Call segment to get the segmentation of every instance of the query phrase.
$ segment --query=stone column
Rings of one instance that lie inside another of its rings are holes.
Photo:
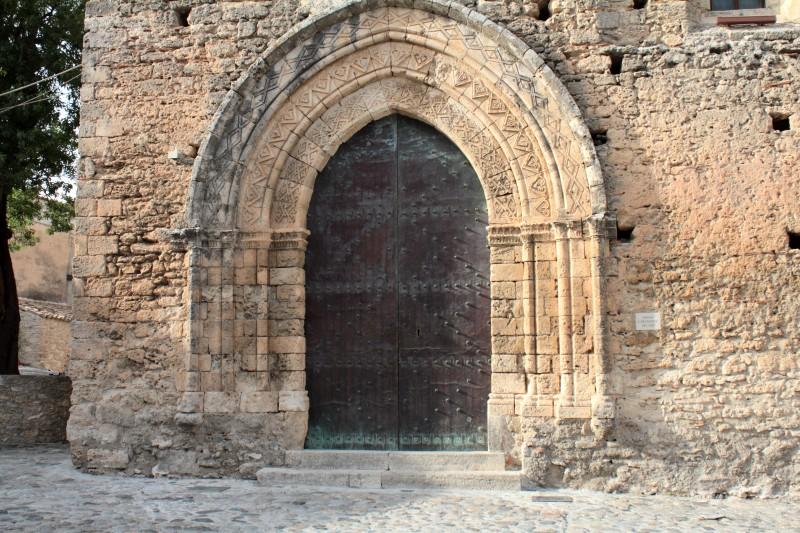
[[[592,426],[597,438],[607,438],[612,429],[615,416],[615,400],[609,389],[608,378],[610,371],[610,357],[608,350],[609,325],[605,302],[606,296],[606,260],[608,256],[609,239],[616,237],[616,219],[605,214],[600,214],[589,218],[589,229],[590,247],[587,254],[591,267],[592,309],[594,332],[594,342],[593,365],[595,372],[595,392],[591,400]]]
[[[304,332],[305,306],[305,272],[304,267],[308,230],[290,230],[273,233],[269,256],[269,301],[268,346],[270,376],[273,381],[273,390],[279,391],[278,408],[279,412],[302,413],[306,418],[309,407],[308,394],[306,390],[306,341]]]
[[[203,292],[202,288],[207,278],[208,255],[202,246],[202,240],[195,228],[184,233],[187,240],[188,277],[189,301],[187,321],[188,334],[185,349],[185,360],[178,367],[176,378],[176,389],[182,393],[175,418],[178,423],[190,425],[196,425],[202,421],[203,401],[203,395],[199,385],[199,359],[201,353],[207,352],[203,338],[203,321],[207,315],[207,306],[202,297]],[[173,238],[180,239],[177,233]]]
[[[186,360],[176,375],[176,387],[182,394],[176,419],[179,423],[195,425],[202,422],[202,413],[219,410],[234,411],[234,402],[238,410],[238,402],[224,396],[223,376],[228,369],[226,363],[233,355],[233,327],[234,311],[233,288],[234,277],[233,258],[238,233],[234,231],[196,231],[192,236],[189,246],[189,279],[190,295],[189,324],[189,342]]]
[[[488,405],[488,447],[490,451],[503,451],[513,449],[513,436],[510,429],[511,418],[515,416],[515,402],[526,393],[526,381],[522,363],[525,352],[525,340],[523,322],[523,276],[524,268],[522,260],[519,228],[515,226],[490,226],[489,231],[491,282],[491,307],[492,367],[491,390]]]
[[[235,306],[235,313],[233,331],[235,354],[234,365],[236,366],[233,383],[226,383],[225,389],[239,394],[239,410],[243,413],[268,413],[277,411],[278,395],[271,382],[268,349],[268,333],[269,250],[271,243],[271,236],[268,232],[241,233],[234,258],[235,264],[233,293]]]
[[[590,243],[588,237],[588,230],[584,221],[574,221],[569,229],[571,305],[573,364],[573,408],[569,414],[562,413],[562,416],[577,418],[589,418],[591,414],[590,404],[595,387],[593,379],[594,370],[590,364],[590,356],[593,352],[593,314],[591,304],[591,273],[590,262],[587,253]]]
[[[537,372],[537,345],[536,340],[537,320],[535,264],[535,257],[534,236],[529,232],[524,231],[521,235],[522,244],[521,248],[523,267],[522,294],[524,344],[525,355],[523,361],[525,373],[529,376],[535,376]],[[526,394],[526,399],[537,396],[537,383],[535,379],[529,379]]]
[[[555,300],[555,284],[552,278],[553,272],[552,263],[555,258],[552,234],[549,223],[522,227],[522,256],[524,264],[523,306],[525,319],[525,333],[526,337],[524,367],[528,381],[527,393],[517,413],[523,416],[534,417],[552,417],[554,413],[553,395],[557,390],[553,372],[553,357],[557,352],[557,346],[551,334],[551,317],[548,313],[549,302]]]
[[[182,394],[175,420],[181,424],[196,425],[201,423],[204,415],[231,415],[241,413],[269,413],[277,411],[278,396],[271,388],[267,351],[268,319],[268,252],[271,237],[268,232],[246,233],[235,231],[198,231],[191,242],[189,257],[189,281],[190,293],[188,350],[185,363],[177,376],[176,385]]]
[[[555,222],[553,228],[556,242],[558,318],[558,343],[560,384],[559,395],[556,407],[556,416],[561,417],[574,403],[573,349],[572,328],[571,260],[571,254],[569,238],[569,223]]]
[[[590,263],[586,256],[586,241],[584,229],[584,222],[579,220],[553,222],[557,254],[558,318],[560,374],[560,390],[556,408],[556,418],[587,418],[591,417],[590,402],[594,387],[591,378],[589,355],[593,350],[591,333],[587,331],[586,325],[592,314],[586,292],[591,278]]]

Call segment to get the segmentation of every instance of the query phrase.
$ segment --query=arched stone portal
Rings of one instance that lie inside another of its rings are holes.
[[[306,22],[267,52],[225,98],[195,164],[187,220],[191,242],[189,356],[177,382],[184,394],[179,416],[198,422],[203,416],[236,413],[264,416],[267,425],[295,428],[277,439],[279,447],[302,448],[309,404],[305,390],[305,277],[306,217],[315,179],[341,144],[369,122],[400,112],[432,125],[452,140],[472,163],[487,197],[491,254],[492,370],[489,409],[489,448],[517,456],[521,437],[516,417],[591,418],[600,435],[614,414],[606,390],[606,325],[603,304],[603,257],[606,246],[606,203],[600,168],[588,131],[572,98],[540,58],[509,32],[467,8],[436,0],[414,2],[414,9],[401,1],[361,2]]]

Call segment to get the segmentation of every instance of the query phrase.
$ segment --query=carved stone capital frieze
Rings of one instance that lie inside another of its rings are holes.
[[[488,229],[488,238],[490,247],[499,246],[509,246],[518,245],[522,243],[520,236],[520,228],[516,225],[490,225]]]
[[[307,246],[307,239],[310,234],[309,230],[302,229],[273,232],[270,249],[275,250],[306,250]]]
[[[537,224],[532,224],[522,225],[520,229],[522,241],[526,243],[545,242],[549,242],[554,240],[554,236],[551,224],[547,223],[541,223]]]

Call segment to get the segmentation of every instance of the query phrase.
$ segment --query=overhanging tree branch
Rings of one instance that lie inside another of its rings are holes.
[[[8,206],[13,193],[24,192],[20,197],[35,198],[34,202],[15,206],[18,220],[29,220],[37,216],[64,218],[63,209],[51,209],[49,202],[57,199],[70,187],[76,150],[76,129],[78,120],[81,48],[83,35],[84,0],[0,0],[0,121],[0,318],[0,373],[17,373],[17,342],[19,327],[19,313],[14,276],[9,249],[10,231]],[[75,71],[73,77],[64,75]]]

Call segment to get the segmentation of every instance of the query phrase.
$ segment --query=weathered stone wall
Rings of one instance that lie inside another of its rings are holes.
[[[60,233],[48,234],[48,225],[36,223],[34,227],[35,233],[39,241],[33,246],[24,248],[12,253],[12,259],[19,297],[24,298],[56,302],[69,302],[69,284],[68,275],[70,271],[71,249],[71,238],[69,233]]]
[[[19,375],[17,376],[0,376],[0,403],[3,407],[0,411],[0,446],[12,446],[62,442],[66,441],[66,427],[70,408],[71,380],[64,376],[38,375]]]
[[[540,22],[537,2],[479,2],[470,5],[506,26],[543,57],[571,93],[594,135],[612,212],[616,213],[623,240],[612,241],[605,264],[605,305],[608,312],[610,389],[617,401],[611,430],[597,433],[588,420],[535,418],[518,411],[508,419],[525,472],[533,483],[582,485],[614,490],[769,494],[797,489],[800,412],[798,251],[789,249],[788,231],[800,233],[798,155],[798,58],[800,30],[792,26],[727,30],[701,25],[705,12],[696,2],[651,0],[643,9],[633,9],[627,0],[592,4],[567,0],[550,3],[551,18]],[[219,415],[193,416],[175,376],[192,364],[189,342],[189,258],[186,247],[167,237],[167,229],[184,227],[192,160],[229,86],[293,24],[336,3],[319,2],[176,2],[90,0],[87,6],[80,177],[75,242],[75,319],[71,373],[75,384],[70,434],[75,463],[83,468],[202,473],[250,472],[254,464],[281,461],[280,450],[304,432],[304,418],[285,412],[225,415],[227,396],[214,397]],[[197,275],[235,276],[235,268],[221,269],[222,261],[235,262],[221,247],[207,256],[211,270],[194,269]],[[635,331],[634,314],[643,311],[662,313],[658,331]],[[222,320],[234,319],[236,295],[228,294],[213,311]],[[790,116],[790,131],[773,131],[772,116]],[[173,9],[192,5],[185,28]],[[210,331],[200,337],[233,340],[233,335]],[[257,409],[280,402],[266,392]]]
[[[20,364],[60,373],[66,372],[69,359],[71,340],[71,305],[20,298],[21,319],[20,330],[19,355]]]

